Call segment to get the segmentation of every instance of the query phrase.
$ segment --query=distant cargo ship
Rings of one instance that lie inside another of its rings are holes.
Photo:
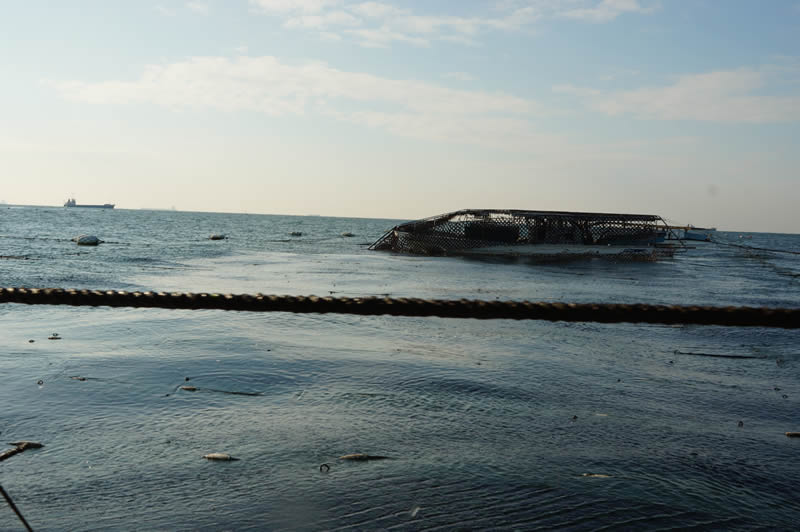
[[[112,209],[116,206],[113,204],[108,203],[100,205],[81,204],[77,204],[75,198],[70,198],[64,203],[64,207],[72,207],[91,208],[95,208]]]

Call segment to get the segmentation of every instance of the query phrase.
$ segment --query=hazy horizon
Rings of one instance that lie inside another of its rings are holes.
[[[118,207],[210,212],[414,219],[467,208],[654,213],[673,223],[762,232],[800,233],[800,38],[800,0],[678,2],[671,0],[471,0],[462,2],[311,0],[90,1],[58,4],[34,0],[6,3],[0,39],[7,51],[0,59],[2,200],[15,205],[60,205],[70,196],[82,203],[115,203]]]

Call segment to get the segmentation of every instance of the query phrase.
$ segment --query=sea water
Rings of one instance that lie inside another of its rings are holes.
[[[44,306],[5,304],[0,305],[0,443],[31,439],[45,445],[0,462],[0,481],[35,530],[102,530],[569,529],[795,529],[800,510],[796,481],[800,476],[800,441],[783,435],[800,429],[800,357],[797,332],[782,329],[520,321]],[[698,243],[675,258],[653,263],[618,263],[599,260],[554,264],[409,256],[367,250],[396,220],[5,206],[0,211],[0,285],[9,286],[341,296],[365,296],[800,307],[798,255],[753,248],[800,252],[799,235],[717,233],[718,243]],[[0,500],[0,530],[22,529],[14,513]],[[70,239],[86,232],[106,241],[96,248],[77,247]],[[339,461],[349,452],[389,456],[379,461]],[[239,461],[213,462],[201,458],[211,452],[229,453]],[[212,233],[226,234],[226,240],[208,240]],[[698,353],[752,358],[707,357]]]

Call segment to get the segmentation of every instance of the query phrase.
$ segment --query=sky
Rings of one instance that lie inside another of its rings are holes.
[[[427,0],[423,1],[279,0],[64,0],[0,0],[0,200],[10,204],[59,205],[73,195],[81,203],[115,203],[118,208],[175,208],[179,210],[414,219],[465,208],[502,208],[658,214],[670,221],[737,231],[800,232],[800,0]]]

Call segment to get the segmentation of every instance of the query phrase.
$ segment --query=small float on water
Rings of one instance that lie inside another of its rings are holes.
[[[658,215],[485,209],[466,209],[405,223],[394,227],[371,245],[369,249],[431,255],[526,257],[534,259],[557,260],[576,258],[609,258],[617,260],[633,260],[652,261],[671,256],[683,247],[664,241],[672,232],[667,223]]]
[[[72,238],[71,240],[77,243],[77,245],[84,246],[96,246],[104,242],[94,235],[83,234]]]

